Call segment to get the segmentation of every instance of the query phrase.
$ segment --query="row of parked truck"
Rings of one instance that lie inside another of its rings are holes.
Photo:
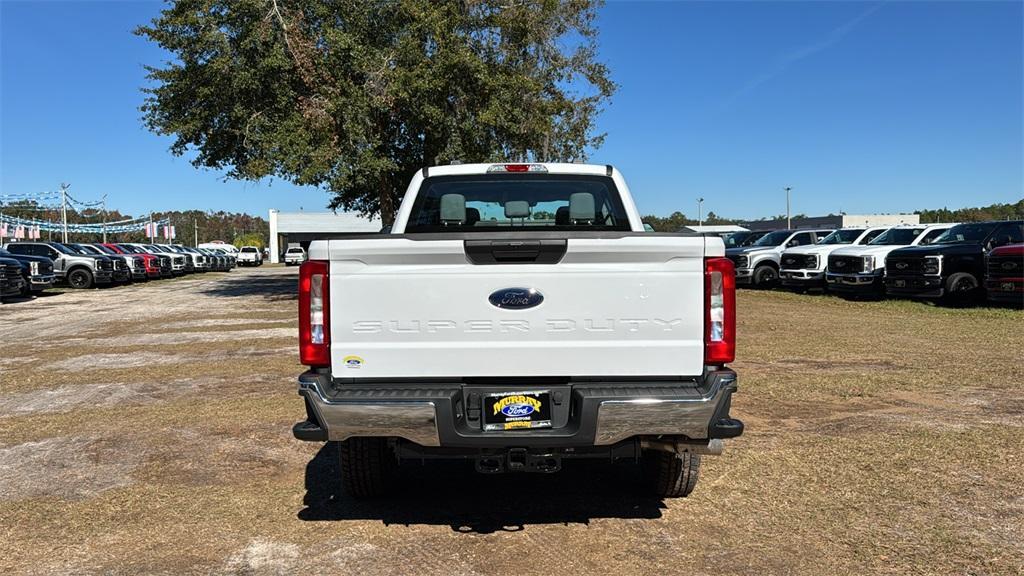
[[[735,264],[737,284],[758,287],[781,285],[799,292],[826,290],[850,296],[876,297],[891,296],[942,300],[963,304],[987,297],[990,301],[1024,304],[1024,220],[986,222],[863,227],[738,232],[726,237],[727,255]]]
[[[62,283],[74,288],[85,288],[173,277],[196,272],[228,271],[236,267],[236,256],[226,250],[213,248],[196,248],[174,244],[108,243],[66,243],[31,241],[23,241],[6,244],[0,251],[0,297],[35,295],[56,283]]]

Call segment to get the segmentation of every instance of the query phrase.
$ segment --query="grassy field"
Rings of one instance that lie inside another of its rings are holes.
[[[72,291],[0,308],[0,569],[0,574],[133,573],[338,574],[716,574],[1021,574],[1024,564],[1024,312],[996,309],[951,310],[913,302],[847,302],[836,298],[749,291],[739,293],[739,391],[733,410],[749,427],[719,458],[705,458],[698,490],[688,499],[665,501],[633,495],[616,472],[598,464],[569,466],[560,475],[482,477],[455,465],[410,469],[401,494],[384,502],[354,502],[338,490],[332,450],[291,439],[290,426],[303,415],[296,389],[294,269],[264,267],[111,290]]]

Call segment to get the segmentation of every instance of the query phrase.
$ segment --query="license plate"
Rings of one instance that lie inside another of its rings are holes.
[[[894,286],[897,287],[901,288],[906,286],[906,281],[904,280],[895,280],[894,282]]]
[[[484,430],[490,431],[541,428],[551,428],[551,407],[549,391],[515,391],[489,394],[484,397],[483,414]]]

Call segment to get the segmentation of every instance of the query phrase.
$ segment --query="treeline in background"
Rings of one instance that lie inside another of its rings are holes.
[[[920,222],[926,223],[973,222],[982,221],[1024,219],[1024,198],[1014,203],[1003,204],[998,203],[987,206],[951,210],[947,208],[919,210],[913,213],[920,215]],[[666,217],[662,217],[651,215],[645,216],[641,219],[660,232],[675,232],[685,226],[698,225],[698,220],[677,211]],[[710,211],[702,222],[706,225],[723,225],[734,224],[741,225],[747,223],[780,219],[785,219],[785,214],[764,217],[753,220],[735,219],[721,217]],[[806,214],[794,214],[792,218],[806,218]]]
[[[206,212],[197,210],[152,212],[153,221],[169,219],[176,232],[175,244],[195,245],[197,234],[199,243],[221,240],[238,246],[249,245],[264,247],[268,245],[269,226],[265,219],[242,213],[218,212]],[[0,214],[21,218],[60,223],[62,218],[60,207],[40,206],[30,200],[0,205]],[[69,207],[67,211],[68,224],[81,223],[95,224],[129,219],[134,216],[109,209],[104,216],[103,210],[90,208],[79,211]],[[141,231],[113,234],[108,233],[107,240],[111,242],[149,242],[150,238]],[[102,234],[69,233],[69,242],[102,242]],[[61,241],[61,231],[42,231],[41,240]],[[165,242],[162,227],[156,242]]]

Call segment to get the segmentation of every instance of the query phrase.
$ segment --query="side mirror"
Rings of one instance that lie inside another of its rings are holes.
[[[799,245],[798,241],[795,239],[791,240],[786,244],[786,247],[794,247]]]

